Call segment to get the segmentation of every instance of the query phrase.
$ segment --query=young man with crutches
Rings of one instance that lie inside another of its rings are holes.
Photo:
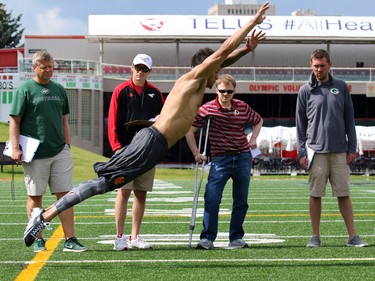
[[[201,154],[197,147],[194,135],[194,132],[203,125],[207,116],[211,116],[209,135],[211,155],[211,166],[204,196],[205,202],[204,206],[203,229],[200,235],[200,241],[198,242],[197,249],[211,249],[218,233],[218,218],[220,205],[224,188],[228,180],[232,177],[233,183],[232,187],[233,207],[230,221],[229,238],[229,247],[243,248],[249,245],[243,240],[244,232],[243,225],[248,208],[248,192],[250,181],[252,162],[252,157],[250,149],[254,149],[258,146],[256,141],[262,126],[263,121],[259,114],[244,102],[233,98],[235,92],[236,82],[234,78],[230,75],[221,75],[216,82],[216,91],[217,95],[216,99],[201,106],[190,130],[186,135],[186,139],[195,159],[199,163],[206,160],[206,155]],[[253,131],[249,141],[245,132],[245,125],[250,124],[253,126]]]

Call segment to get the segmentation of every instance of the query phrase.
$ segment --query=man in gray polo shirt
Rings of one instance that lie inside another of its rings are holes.
[[[350,174],[349,165],[355,163],[356,143],[356,136],[353,105],[347,84],[343,81],[334,78],[329,72],[331,61],[328,52],[322,49],[318,49],[311,54],[310,64],[313,72],[308,82],[301,87],[298,94],[296,112],[296,122],[298,153],[301,167],[309,172],[310,193],[309,206],[313,235],[306,247],[317,247],[321,246],[320,235],[321,197],[325,196],[326,186],[328,179],[332,187],[332,195],[337,197],[340,211],[345,223],[349,236],[347,246],[358,247],[365,247],[369,245],[362,241],[355,231],[352,206],[350,195]]]

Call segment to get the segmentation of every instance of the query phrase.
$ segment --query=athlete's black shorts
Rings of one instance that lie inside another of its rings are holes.
[[[111,186],[111,190],[120,187],[138,177],[148,171],[164,159],[168,150],[168,143],[164,137],[155,127],[151,126],[152,127],[145,128],[139,131],[132,140],[130,144],[121,149],[118,153],[114,154],[108,162],[102,163],[94,163],[94,169],[99,177],[105,177],[107,181]]]

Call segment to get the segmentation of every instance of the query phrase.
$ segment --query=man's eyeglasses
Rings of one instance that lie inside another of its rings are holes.
[[[139,65],[135,65],[134,67],[137,72],[140,71],[144,72],[145,73],[150,72],[150,69],[148,67]]]
[[[233,94],[234,92],[234,90],[222,90],[218,89],[218,90],[221,94],[228,93],[229,94]]]

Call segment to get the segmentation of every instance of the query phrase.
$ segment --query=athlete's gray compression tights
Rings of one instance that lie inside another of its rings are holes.
[[[102,194],[115,189],[116,187],[107,183],[104,177],[100,177],[81,183],[75,187],[58,201],[54,203],[54,205],[60,213],[69,208],[83,201],[88,198],[98,194]]]

